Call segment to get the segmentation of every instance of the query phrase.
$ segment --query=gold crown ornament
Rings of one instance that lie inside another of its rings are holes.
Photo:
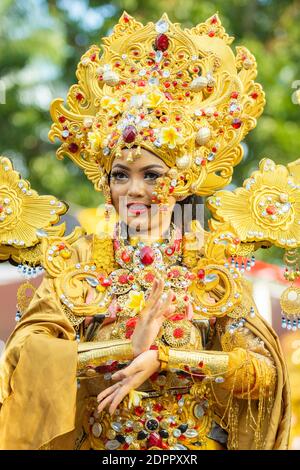
[[[142,148],[149,150],[162,159],[170,168],[168,175],[157,180],[153,202],[164,203],[170,194],[179,197],[192,194],[209,195],[230,182],[233,169],[241,160],[243,152],[240,142],[256,124],[256,118],[261,115],[265,103],[264,94],[260,85],[254,82],[257,73],[255,59],[245,47],[237,47],[235,57],[230,46],[233,39],[227,35],[217,15],[191,29],[182,29],[179,24],[171,22],[165,13],[157,23],[142,24],[124,12],[115,27],[111,36],[103,39],[102,48],[94,44],[82,57],[76,73],[79,82],[70,88],[65,107],[61,98],[52,101],[50,113],[54,122],[48,136],[52,142],[57,137],[62,143],[57,152],[58,158],[69,157],[82,168],[97,190],[107,191],[107,176],[111,170],[113,159],[121,156],[121,149],[130,149],[128,156],[129,162],[139,156]]]

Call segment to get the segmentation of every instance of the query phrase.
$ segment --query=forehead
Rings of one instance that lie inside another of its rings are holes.
[[[127,159],[129,151],[127,149],[123,149],[121,157],[115,158],[112,164],[112,168],[119,164],[128,168],[128,169],[135,170],[139,169],[143,167],[151,165],[155,165],[159,166],[164,169],[168,169],[168,166],[157,156],[150,152],[145,149],[141,149],[141,156],[134,158],[133,162],[128,162]],[[133,152],[134,154],[134,149]]]

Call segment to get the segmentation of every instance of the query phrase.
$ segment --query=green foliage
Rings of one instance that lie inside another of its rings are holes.
[[[6,104],[0,104],[0,153],[12,158],[16,167],[30,180],[33,187],[42,193],[51,193],[68,201],[71,205],[94,206],[100,201],[101,196],[94,191],[84,175],[68,161],[58,162],[55,157],[55,147],[48,142],[47,135],[51,122],[48,110],[51,100],[58,96],[66,97],[68,87],[76,81],[75,74],[77,62],[90,44],[96,43],[109,32],[124,9],[141,21],[156,21],[165,10],[172,21],[178,21],[189,27],[218,12],[228,33],[236,37],[233,46],[244,44],[255,55],[258,65],[258,81],[264,86],[267,102],[264,114],[260,119],[257,127],[245,140],[246,151],[243,162],[236,168],[232,187],[241,185],[243,180],[256,168],[260,159],[266,156],[285,164],[300,157],[299,150],[299,105],[292,102],[292,96],[297,86],[296,81],[300,79],[300,31],[299,27],[300,13],[299,1],[293,0],[214,0],[197,2],[193,0],[162,0],[158,3],[151,0],[116,0],[109,3],[97,0],[31,0],[24,2],[20,0],[1,0],[0,5],[0,81],[6,92]],[[271,257],[278,257],[276,250]]]

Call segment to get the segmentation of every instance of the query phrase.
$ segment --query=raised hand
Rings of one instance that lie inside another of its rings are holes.
[[[174,313],[175,307],[172,303],[173,294],[171,290],[168,294],[163,294],[164,282],[162,279],[155,279],[153,283],[152,289],[145,306],[141,311],[132,337],[132,342],[134,354],[135,357],[148,350],[155,340],[163,322],[163,321]]]

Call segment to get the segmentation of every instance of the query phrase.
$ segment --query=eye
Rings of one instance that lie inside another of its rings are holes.
[[[112,171],[111,176],[114,179],[118,181],[125,181],[128,177],[126,173],[121,171]]]
[[[146,180],[155,181],[158,177],[162,176],[158,173],[156,173],[154,172],[148,171],[147,173],[146,171],[144,176]]]

